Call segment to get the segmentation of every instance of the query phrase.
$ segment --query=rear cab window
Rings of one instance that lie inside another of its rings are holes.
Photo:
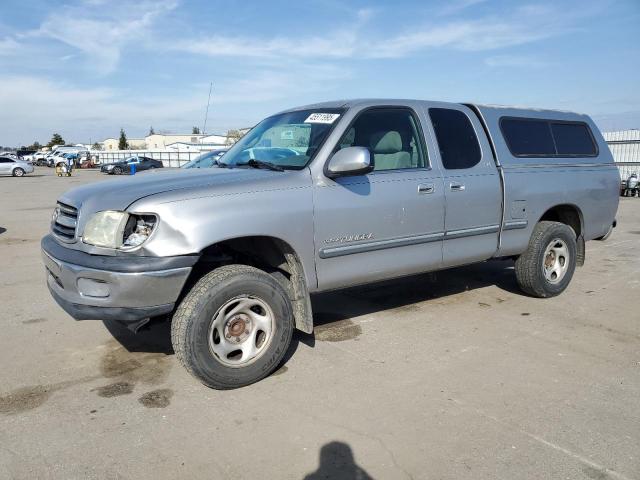
[[[429,108],[429,115],[434,129],[443,166],[448,170],[469,169],[480,163],[482,157],[481,150],[474,128],[468,116],[460,110],[442,108]]]
[[[598,155],[598,149],[589,126],[583,122],[566,121],[547,119],[503,117],[500,120],[500,129],[508,147],[514,157],[594,157]]]

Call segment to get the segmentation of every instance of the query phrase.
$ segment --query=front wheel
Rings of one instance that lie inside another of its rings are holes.
[[[123,173],[123,171],[121,167],[116,166],[116,167],[113,168],[113,173],[117,175],[119,175]]]
[[[518,284],[523,291],[533,296],[543,298],[552,297],[560,294],[566,289],[571,280],[575,270],[577,257],[576,234],[572,228],[559,222],[542,221],[535,226],[527,250],[515,261],[515,271]]]
[[[25,171],[22,168],[18,167],[13,170],[13,176],[16,177],[21,177],[25,175]]]
[[[213,270],[198,281],[180,304],[172,320],[171,334],[173,347],[178,359],[189,372],[204,384],[214,389],[230,389],[249,385],[265,377],[276,368],[284,356],[291,340],[294,322],[291,303],[285,290],[275,278],[256,268],[243,265],[228,265]]]

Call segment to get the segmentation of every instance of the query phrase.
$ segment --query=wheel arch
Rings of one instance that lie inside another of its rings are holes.
[[[538,220],[538,222],[545,221],[553,221],[562,223],[572,228],[576,234],[577,254],[576,262],[578,266],[583,266],[585,259],[584,220],[583,214],[580,208],[574,204],[560,204],[549,208],[544,212]]]
[[[306,279],[304,267],[300,257],[287,241],[271,236],[263,235],[235,237],[211,244],[201,250],[199,260],[193,268],[192,273],[185,285],[181,298],[185,295],[194,284],[205,274],[217,267],[228,264],[243,264],[253,266],[265,271],[271,275],[284,287],[287,292],[293,308],[295,327],[306,333],[313,333],[313,318],[309,290]]]

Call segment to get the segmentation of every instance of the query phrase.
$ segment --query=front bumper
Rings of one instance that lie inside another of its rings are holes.
[[[47,274],[47,284],[54,299],[67,313],[77,320],[95,319],[106,320],[135,321],[171,312],[198,256],[160,257],[119,256],[114,257],[93,255],[63,247],[49,235],[42,239],[42,255]]]

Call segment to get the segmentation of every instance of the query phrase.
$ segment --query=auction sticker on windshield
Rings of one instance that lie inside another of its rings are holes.
[[[313,113],[303,122],[306,123],[329,124],[332,124],[341,114],[335,113]]]

